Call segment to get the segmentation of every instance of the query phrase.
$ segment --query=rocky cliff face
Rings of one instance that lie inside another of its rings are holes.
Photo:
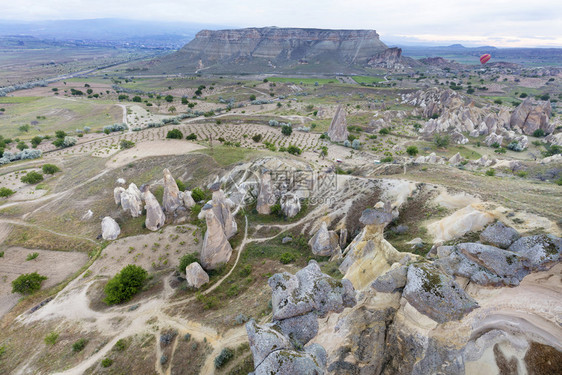
[[[250,64],[255,63],[260,66],[252,66],[258,69],[269,70],[288,65],[308,64],[328,61],[346,64],[354,64],[365,65],[374,56],[388,49],[386,45],[381,41],[375,30],[338,30],[265,27],[267,28],[254,28],[223,30],[214,31],[210,30],[200,31],[193,40],[182,48],[175,56],[198,69],[205,68],[218,64]]]

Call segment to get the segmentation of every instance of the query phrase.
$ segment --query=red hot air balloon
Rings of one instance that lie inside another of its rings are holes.
[[[491,55],[489,54],[485,54],[480,57],[480,61],[482,65],[489,61],[491,59]]]

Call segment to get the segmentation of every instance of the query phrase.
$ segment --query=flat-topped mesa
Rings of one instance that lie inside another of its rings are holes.
[[[192,55],[192,57],[199,57],[203,62],[242,57],[259,58],[273,60],[308,60],[323,54],[334,54],[339,59],[349,62],[356,62],[365,63],[372,57],[382,51],[386,50],[387,46],[381,41],[375,30],[342,30],[291,28],[263,27],[265,28],[253,28],[222,30],[201,30],[193,40],[182,48],[179,52]]]

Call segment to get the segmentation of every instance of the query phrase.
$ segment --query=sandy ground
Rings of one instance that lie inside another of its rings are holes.
[[[104,249],[102,256],[89,268],[94,276],[101,275],[111,277],[121,270],[125,264],[134,264],[143,267],[151,272],[163,267],[176,267],[179,263],[179,257],[188,253],[199,252],[203,241],[200,239],[195,240],[194,232],[197,228],[191,225],[184,224],[177,226],[166,226],[162,232],[154,232],[142,235],[128,237],[114,241]]]
[[[37,168],[30,168],[23,171],[19,171],[8,173],[4,175],[0,175],[0,187],[6,187],[16,192],[6,200],[15,201],[32,200],[41,197],[49,191],[42,189],[37,189],[38,185],[31,185],[21,182],[21,178],[28,172],[34,171],[42,173],[41,169]],[[50,180],[50,175],[44,175],[45,178],[43,182]],[[0,198],[1,203],[6,198]]]
[[[130,149],[124,150],[120,152],[105,164],[109,168],[115,168],[123,166],[133,161],[149,157],[169,155],[178,155],[185,154],[189,152],[206,148],[200,145],[183,140],[157,140],[159,141],[148,142],[144,142]]]
[[[42,283],[42,289],[51,287],[61,282],[87,262],[88,258],[87,254],[76,252],[69,252],[42,250],[33,250],[16,247],[6,249],[3,257],[0,257],[0,316],[2,316],[12,308],[18,301],[19,295],[11,293],[11,282],[22,274],[36,272],[49,278]],[[39,256],[33,260],[26,261],[26,257],[35,252],[39,253]]]

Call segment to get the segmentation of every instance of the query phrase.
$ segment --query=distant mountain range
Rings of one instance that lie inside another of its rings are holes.
[[[0,20],[0,36],[30,36],[40,39],[54,39],[60,41],[72,40],[132,43],[136,45],[144,44],[165,46],[179,48],[193,39],[198,31],[205,28],[210,29],[223,28],[215,25],[174,22],[159,22],[122,19],[86,19],[84,20],[65,20],[37,21],[29,22]]]

